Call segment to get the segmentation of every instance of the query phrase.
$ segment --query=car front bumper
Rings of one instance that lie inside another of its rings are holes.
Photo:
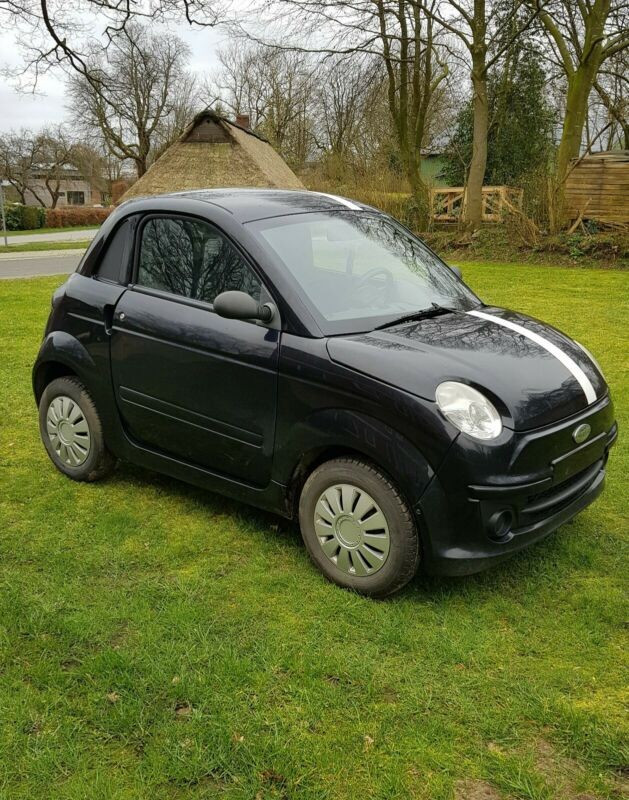
[[[606,462],[618,434],[611,401],[608,396],[583,413],[543,429],[511,434],[494,449],[483,447],[460,435],[415,509],[424,547],[424,569],[432,574],[463,575],[478,572],[543,539],[584,509],[600,495],[604,487]],[[584,421],[593,428],[589,441],[577,447],[572,439],[572,431]]]

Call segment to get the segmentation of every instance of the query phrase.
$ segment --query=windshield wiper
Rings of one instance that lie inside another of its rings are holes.
[[[400,316],[375,327],[373,330],[378,330],[392,327],[405,322],[416,321],[440,315],[446,313],[450,313],[454,310],[443,307],[436,303],[432,303],[430,307]]]

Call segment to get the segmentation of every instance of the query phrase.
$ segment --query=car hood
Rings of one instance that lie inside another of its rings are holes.
[[[458,380],[476,387],[488,395],[502,415],[505,426],[520,430],[543,426],[579,412],[604,395],[607,389],[604,379],[585,352],[570,338],[553,327],[531,317],[501,308],[484,306],[470,312],[456,311],[367,333],[330,338],[327,345],[330,358],[337,363],[361,372],[423,398],[434,401],[436,388],[443,380]]]

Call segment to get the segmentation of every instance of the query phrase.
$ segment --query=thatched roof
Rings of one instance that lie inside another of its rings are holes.
[[[181,137],[160,156],[140,179],[127,190],[118,202],[137,197],[195,189],[229,187],[283,188],[294,189],[304,188],[301,182],[279,155],[265,139],[249,130],[209,110],[198,113],[187,127]]]

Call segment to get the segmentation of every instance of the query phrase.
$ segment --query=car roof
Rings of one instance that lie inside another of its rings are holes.
[[[267,218],[314,211],[350,211],[376,210],[362,203],[335,195],[304,190],[261,189],[244,188],[224,188],[219,189],[204,189],[185,191],[135,199],[123,204],[126,210],[130,211],[132,205],[146,206],[146,202],[158,197],[162,200],[170,198],[202,201],[219,207],[231,214],[241,223]]]

